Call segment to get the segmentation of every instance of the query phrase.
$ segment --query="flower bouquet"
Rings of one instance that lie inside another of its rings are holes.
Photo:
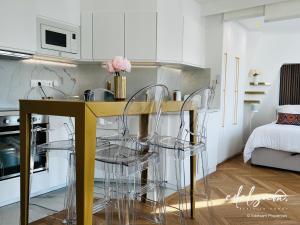
[[[107,66],[106,64],[107,70],[108,72],[114,75],[114,85],[115,99],[121,101],[126,99],[126,77],[123,75],[127,72],[131,72],[131,65],[130,61],[125,58],[121,56],[115,56],[111,61],[107,62]]]

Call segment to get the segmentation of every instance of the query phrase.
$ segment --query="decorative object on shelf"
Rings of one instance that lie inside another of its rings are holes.
[[[251,69],[249,73],[249,75],[253,77],[253,83],[256,87],[259,83],[259,76],[261,73],[261,72],[255,69]]]
[[[265,95],[266,93],[266,91],[245,91],[245,94],[248,95]]]
[[[250,85],[253,86],[271,86],[271,83],[267,82],[258,82],[256,85],[254,82],[250,82]]]
[[[261,101],[259,100],[244,100],[244,103],[247,104],[260,104]]]
[[[131,72],[131,65],[130,61],[125,58],[121,56],[115,56],[111,61],[107,62],[107,66],[106,64],[107,70],[108,72],[114,75],[114,84],[115,100],[120,101],[122,101],[126,99],[126,77],[120,73]]]

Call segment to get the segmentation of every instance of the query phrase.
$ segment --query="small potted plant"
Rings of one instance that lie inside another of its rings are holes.
[[[125,58],[121,56],[115,56],[111,61],[107,62],[107,71],[112,74],[114,75],[114,85],[115,99],[119,101],[125,100],[126,98],[126,77],[123,75],[127,72],[131,72],[131,65],[130,61]]]
[[[258,70],[252,69],[254,70],[250,70],[250,76],[254,77],[253,78],[253,82],[256,87],[259,83],[259,75],[261,74]]]

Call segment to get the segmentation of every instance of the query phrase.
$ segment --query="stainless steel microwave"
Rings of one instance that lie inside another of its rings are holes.
[[[70,58],[78,59],[80,56],[80,30],[79,26],[75,26],[54,21],[39,17],[37,19],[37,34],[38,34],[37,38],[38,42],[37,51],[38,54]]]

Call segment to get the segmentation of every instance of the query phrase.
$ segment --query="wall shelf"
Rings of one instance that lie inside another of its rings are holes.
[[[247,104],[259,104],[262,102],[259,100],[244,100],[244,103]]]
[[[257,83],[259,84],[255,85],[254,82],[250,82],[251,87],[252,86],[271,86],[271,83],[267,82],[259,82]]]
[[[265,95],[266,93],[266,91],[245,91],[245,94],[250,95]]]

